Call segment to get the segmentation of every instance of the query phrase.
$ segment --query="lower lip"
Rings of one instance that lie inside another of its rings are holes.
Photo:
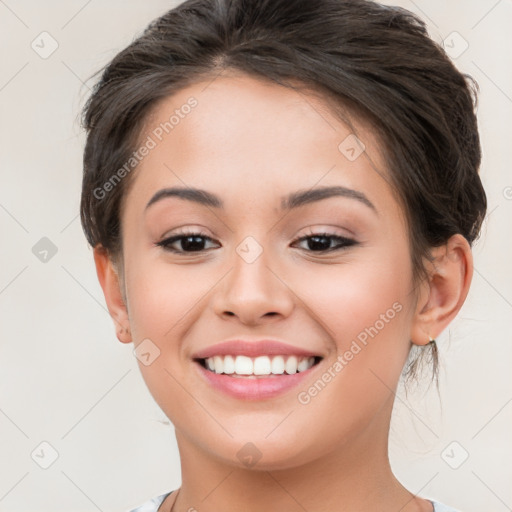
[[[319,363],[304,371],[299,373],[278,375],[271,377],[262,377],[252,378],[242,377],[238,378],[223,374],[218,374],[205,369],[200,363],[194,362],[200,372],[213,387],[235,398],[246,400],[260,400],[274,397],[284,393],[296,386],[309,376]]]

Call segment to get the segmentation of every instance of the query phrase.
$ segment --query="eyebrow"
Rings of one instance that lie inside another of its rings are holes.
[[[332,186],[296,191],[281,199],[281,210],[288,210],[294,209],[310,203],[337,196],[356,200],[367,206],[377,214],[377,210],[373,203],[361,192],[341,186]],[[165,198],[174,197],[194,202],[198,204],[219,209],[224,207],[224,203],[217,195],[202,189],[183,187],[163,188],[156,192],[149,201],[146,206],[146,210],[155,203]]]

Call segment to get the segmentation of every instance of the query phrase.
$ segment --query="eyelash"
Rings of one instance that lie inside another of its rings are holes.
[[[292,244],[314,238],[328,238],[340,242],[337,246],[322,250],[319,251],[307,250],[308,252],[324,254],[345,249],[345,248],[359,244],[353,239],[325,232],[319,232],[300,237],[293,240]],[[157,246],[161,247],[166,251],[176,254],[201,254],[209,249],[203,249],[196,251],[185,251],[172,248],[171,245],[176,242],[186,238],[203,238],[210,241],[214,240],[201,232],[181,232],[156,243]]]

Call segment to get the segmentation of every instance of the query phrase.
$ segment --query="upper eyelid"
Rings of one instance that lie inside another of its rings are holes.
[[[156,243],[156,245],[162,247],[165,251],[167,243],[172,244],[176,243],[181,239],[190,236],[196,236],[215,243],[219,243],[217,240],[201,232],[191,230],[173,234],[167,237],[164,237],[161,241]],[[293,239],[291,243],[294,244],[316,236],[319,236],[351,242],[345,246],[352,246],[358,243],[356,239],[354,238],[330,232],[326,230],[318,230],[318,231],[305,234]],[[203,249],[199,251],[185,251],[177,249],[167,249],[171,252],[185,254],[203,253],[209,250],[207,249]],[[343,248],[343,244],[339,246],[327,249],[323,251],[307,251],[310,252],[326,253],[328,252]]]
[[[352,236],[348,236],[328,231],[329,230],[318,230],[294,238],[292,242],[316,236],[324,236],[333,238],[337,238],[349,240],[355,240]],[[175,233],[162,237],[161,242],[164,242],[168,240],[173,239],[178,240],[183,237],[184,238],[188,236],[198,236],[207,239],[211,241],[217,241],[216,239],[206,234],[199,231],[194,231],[190,230],[192,231],[187,231]]]

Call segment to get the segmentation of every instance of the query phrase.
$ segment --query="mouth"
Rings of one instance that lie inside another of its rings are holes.
[[[270,356],[262,355],[255,357],[228,354],[202,358],[194,358],[194,365],[198,372],[200,378],[206,384],[208,392],[220,392],[226,396],[245,401],[258,401],[267,400],[284,395],[300,385],[305,386],[305,379],[312,379],[313,372],[316,372],[322,357],[318,356],[274,355]]]
[[[308,349],[271,339],[232,339],[210,346],[192,354],[191,358],[200,378],[206,385],[209,393],[219,391],[231,397],[241,400],[258,400],[267,399],[282,395],[291,390],[317,371],[317,367],[324,357]]]
[[[276,378],[306,372],[321,361],[322,357],[318,356],[284,355],[263,355],[255,357],[250,357],[242,355],[231,355],[217,355],[206,358],[197,358],[193,360],[205,370],[214,374],[228,376],[232,378],[245,379],[255,379]]]

